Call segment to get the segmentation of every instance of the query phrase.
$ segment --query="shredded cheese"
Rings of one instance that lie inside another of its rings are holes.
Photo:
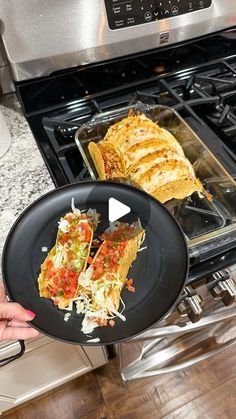
[[[71,313],[66,313],[64,316],[64,320],[66,323],[69,319],[71,315]]]

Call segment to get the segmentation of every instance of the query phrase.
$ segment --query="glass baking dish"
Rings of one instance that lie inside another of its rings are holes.
[[[171,200],[165,204],[180,224],[186,236],[190,247],[195,247],[204,242],[205,249],[207,243],[214,241],[219,236],[225,240],[232,240],[232,233],[235,233],[235,241],[236,239],[236,182],[225,169],[204,143],[174,109],[160,105],[152,105],[137,103],[137,104],[102,113],[96,115],[85,124],[80,127],[76,133],[75,137],[76,143],[93,180],[98,179],[98,175],[88,150],[88,145],[90,141],[97,143],[103,139],[109,127],[125,117],[132,111],[132,113],[143,113],[149,118],[160,126],[172,133],[181,145],[187,158],[189,159],[193,166],[197,176],[202,182],[206,190],[211,193],[213,197],[212,203],[206,198],[200,198],[197,193],[183,200]]]

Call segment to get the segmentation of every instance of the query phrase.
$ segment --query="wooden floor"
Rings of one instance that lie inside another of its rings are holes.
[[[9,419],[92,419],[114,419],[175,418],[194,419],[198,418],[217,419],[236,419],[236,347],[233,348],[197,365],[182,371],[146,380],[133,381],[123,387],[120,379],[116,360],[111,360],[109,364],[93,372],[87,374],[51,392],[37,400],[27,404],[11,413],[0,416]]]

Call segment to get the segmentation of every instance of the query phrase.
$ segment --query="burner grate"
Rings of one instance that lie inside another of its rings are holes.
[[[231,173],[235,174],[236,146],[236,55],[232,55],[227,58],[223,54],[232,54],[235,50],[235,41],[223,36],[217,36],[199,42],[171,49],[148,53],[133,57],[97,65],[64,71],[46,78],[23,83],[18,87],[18,92],[30,124],[46,162],[57,185],[73,182],[80,178],[80,172],[84,173],[84,166],[74,140],[74,134],[79,127],[97,113],[108,111],[140,102],[151,104],[158,104],[172,107],[184,118],[222,162]],[[60,171],[60,181],[58,181],[58,171]]]
[[[27,119],[52,178],[57,186],[89,180],[89,174],[74,140],[76,130],[96,114],[113,110],[140,102],[150,105],[161,105],[173,108],[185,121],[213,153],[231,175],[236,179],[236,41],[233,34],[226,33],[181,46],[159,50],[102,63],[63,71],[45,78],[18,83],[17,92]],[[215,207],[205,205],[204,201],[193,195],[188,201],[169,208],[182,225],[191,241],[190,252],[191,263],[205,260],[232,249],[236,242],[236,234],[232,227],[236,196],[233,182],[229,182],[216,171],[214,177],[203,176],[210,191],[216,189],[219,177],[223,200],[219,199]],[[216,235],[214,241],[196,246],[197,234],[206,234]],[[204,166],[207,174],[210,159],[201,159],[203,153],[199,152],[196,159],[198,165],[207,162]],[[218,232],[228,228],[231,233],[225,233],[219,241]],[[220,266],[226,261],[217,259],[215,265]],[[199,274],[199,264],[194,275]],[[163,123],[167,121],[163,115]],[[206,264],[209,271],[210,264]]]

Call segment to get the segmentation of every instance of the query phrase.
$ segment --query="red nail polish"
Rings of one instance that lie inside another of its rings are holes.
[[[33,319],[36,315],[33,311],[29,310],[26,310],[28,315]]]

